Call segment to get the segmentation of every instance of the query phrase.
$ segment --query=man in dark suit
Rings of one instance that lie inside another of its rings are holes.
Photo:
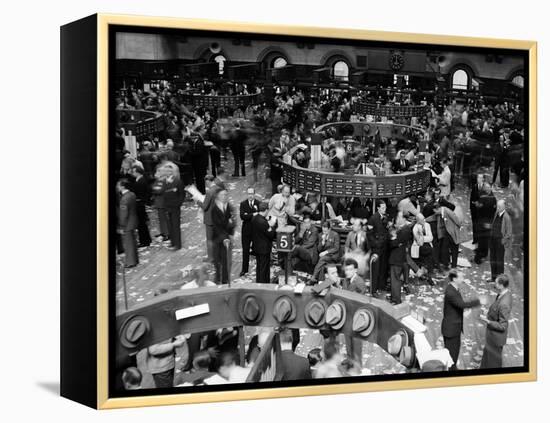
[[[486,342],[480,368],[502,368],[502,350],[507,341],[508,323],[511,314],[512,304],[512,296],[509,290],[509,278],[505,275],[499,275],[496,279],[496,287],[500,291],[495,301],[490,307],[486,317],[481,318],[487,324],[486,333]]]
[[[480,229],[478,211],[481,207],[481,203],[478,201],[483,193],[483,186],[485,181],[485,177],[482,173],[476,175],[476,181],[472,181],[471,191],[470,198],[470,209],[472,221],[473,231],[473,243],[477,245],[479,241],[478,236]]]
[[[329,221],[324,221],[321,226],[322,230],[321,237],[318,243],[318,253],[319,258],[314,268],[312,277],[309,282],[311,284],[316,284],[324,273],[324,269],[327,264],[339,261],[340,257],[340,238],[338,233],[331,229],[331,225]]]
[[[378,258],[373,264],[372,275],[371,288],[373,295],[379,290],[385,287],[387,279],[388,257],[388,242],[389,238],[388,225],[386,214],[386,203],[382,200],[376,200],[377,210],[369,220],[367,227],[367,233],[368,243],[373,254],[377,254]]]
[[[304,263],[309,268],[317,263],[318,257],[318,250],[317,250],[319,238],[318,229],[311,223],[311,214],[307,211],[303,213],[303,220],[300,226],[300,230],[295,239],[295,245],[290,254],[290,261],[291,259],[293,268],[299,265],[299,263]]]
[[[400,173],[408,171],[410,165],[409,161],[405,159],[406,153],[403,149],[400,153],[400,155],[399,159],[393,161],[392,164],[392,170],[396,173]]]
[[[391,300],[392,304],[401,304],[401,292],[402,284],[401,277],[403,277],[403,283],[408,282],[408,272],[409,270],[407,260],[408,248],[412,241],[412,228],[410,224],[406,224],[391,231],[390,240],[389,244],[390,248],[388,262],[390,266],[391,290]]]
[[[255,197],[255,189],[251,187],[247,189],[247,199],[240,203],[240,217],[242,221],[241,237],[243,254],[243,261],[240,276],[243,276],[248,273],[249,267],[249,259],[252,240],[252,223],[251,223],[253,216],[257,214],[259,210],[259,202]]]
[[[371,200],[365,198],[361,198],[357,197],[352,200],[351,205],[351,217],[362,219],[366,219],[370,218],[372,214],[371,205]]]
[[[344,265],[344,269],[346,278],[343,283],[343,289],[353,292],[356,292],[361,294],[365,294],[367,290],[366,283],[362,277],[358,273],[358,264],[356,260],[350,258],[345,261]]]
[[[213,241],[213,253],[216,272],[215,280],[216,284],[228,284],[230,275],[230,261],[228,257],[231,250],[231,245],[226,245],[228,240],[230,242],[234,232],[235,224],[231,206],[228,201],[228,194],[226,190],[222,189],[217,194],[215,202],[211,214],[214,232]]]
[[[510,167],[509,158],[509,140],[506,140],[504,135],[499,135],[499,142],[495,150],[495,159],[493,177],[492,182],[494,186],[495,182],[500,170],[500,186],[504,188],[509,185],[509,171]]]
[[[233,177],[239,177],[239,170],[241,171],[241,175],[246,177],[245,170],[245,165],[244,161],[245,157],[245,145],[247,136],[245,132],[241,129],[239,122],[235,122],[234,126],[235,128],[232,134],[231,139],[231,150],[233,154],[234,158],[234,170]]]
[[[484,183],[482,192],[481,192],[477,202],[478,202],[479,206],[476,213],[478,222],[478,234],[477,239],[478,243],[474,258],[475,264],[480,264],[487,257],[489,249],[489,243],[491,232],[491,227],[492,221],[495,215],[497,202],[489,183]]]
[[[491,274],[491,281],[495,281],[497,276],[504,273],[504,258],[506,249],[511,248],[513,239],[512,226],[512,221],[510,216],[506,210],[505,200],[502,199],[497,202],[496,209],[496,213],[493,219],[490,231],[489,250],[490,254]]]
[[[185,194],[182,183],[177,172],[177,168],[175,164],[165,165],[170,170],[165,180],[165,187],[162,195],[167,219],[169,236],[171,243],[170,250],[178,250],[182,248],[181,234],[181,230],[180,226],[181,222],[181,207]]]
[[[136,195],[136,199],[138,222],[138,229],[139,247],[148,247],[151,243],[151,239],[148,226],[147,227],[148,218],[146,210],[146,204],[149,202],[151,194],[149,183],[144,175],[144,171],[142,167],[138,166],[132,166],[132,175],[134,176],[135,180],[133,184],[133,191]]]
[[[117,183],[116,187],[117,191],[120,195],[117,217],[118,217],[117,232],[120,234],[125,254],[125,267],[130,268],[136,266],[139,262],[138,257],[136,240],[135,235],[135,231],[138,226],[138,219],[136,201],[136,197],[134,193],[130,191],[131,182],[126,178],[121,178]]]
[[[256,283],[270,283],[270,258],[273,240],[276,235],[274,227],[276,224],[276,218],[272,217],[268,221],[266,218],[268,210],[268,203],[262,202],[259,206],[258,214],[252,218],[252,249],[256,258]]]
[[[224,187],[216,184],[214,176],[209,175],[205,177],[206,193],[203,199],[196,199],[203,212],[203,221],[206,231],[206,242],[207,258],[202,261],[213,261],[213,247],[214,229],[211,215],[217,194]]]
[[[281,367],[283,371],[282,379],[283,381],[290,380],[299,380],[312,379],[311,371],[308,359],[295,353],[292,347],[293,343],[293,336],[290,329],[285,329],[280,332],[281,356]]]
[[[480,305],[479,299],[475,299],[467,301],[464,300],[459,290],[463,282],[463,274],[453,269],[449,273],[449,283],[445,291],[444,300],[443,317],[441,331],[444,338],[444,345],[449,351],[450,355],[454,362],[450,370],[456,370],[461,344],[461,334],[463,331],[463,313],[465,309],[476,307]]]
[[[197,188],[201,193],[205,193],[205,177],[207,172],[209,161],[209,152],[207,147],[205,146],[203,137],[204,133],[204,129],[200,131],[192,133],[186,140],[188,144],[188,156],[190,161],[190,165]]]

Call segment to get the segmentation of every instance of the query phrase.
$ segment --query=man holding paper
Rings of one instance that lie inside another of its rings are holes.
[[[487,326],[486,333],[486,342],[480,368],[502,368],[502,350],[507,341],[508,323],[511,314],[512,304],[512,296],[509,290],[509,280],[507,275],[499,275],[496,279],[496,286],[499,292],[495,301],[490,307],[486,316],[480,316],[481,320],[485,322]]]
[[[461,335],[463,331],[463,314],[465,309],[473,308],[480,305],[480,300],[476,298],[469,301],[464,300],[459,290],[463,282],[463,273],[453,269],[449,271],[449,283],[445,291],[444,302],[443,317],[441,331],[444,338],[444,343],[449,352],[454,363],[449,370],[457,370],[457,363],[460,351],[461,343]]]

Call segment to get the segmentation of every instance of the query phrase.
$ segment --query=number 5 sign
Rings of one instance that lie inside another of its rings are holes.
[[[293,235],[292,233],[288,233],[278,232],[277,235],[277,250],[281,252],[290,252],[292,249],[294,245],[294,240]]]

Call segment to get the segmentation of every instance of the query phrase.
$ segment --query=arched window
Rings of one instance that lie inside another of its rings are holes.
[[[333,66],[333,75],[335,79],[347,81],[348,80],[349,72],[349,67],[347,63],[341,60],[340,61],[336,61]]]
[[[517,76],[513,77],[512,82],[514,84],[521,88],[525,87],[524,86],[524,79],[523,75],[515,75]]]
[[[467,72],[463,69],[458,69],[453,73],[452,78],[452,89],[466,90],[468,89],[468,85],[469,77]]]
[[[217,62],[219,66],[219,74],[222,75],[223,75],[226,58],[222,55],[218,55],[213,58],[213,61]]]
[[[287,65],[288,64],[287,60],[283,57],[279,56],[279,57],[274,58],[272,62],[272,67],[276,69],[277,68],[281,68]]]

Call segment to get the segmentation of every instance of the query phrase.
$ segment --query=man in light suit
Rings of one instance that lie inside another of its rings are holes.
[[[117,216],[118,218],[117,232],[120,234],[125,254],[125,268],[135,267],[139,263],[137,249],[136,236],[135,232],[138,226],[138,221],[136,195],[130,191],[131,181],[126,178],[121,178],[117,183],[116,188],[120,196]]]
[[[321,238],[318,244],[319,259],[314,269],[312,279],[308,282],[315,285],[323,274],[326,264],[337,262],[340,258],[340,238],[338,233],[331,229],[331,225],[329,221],[322,222],[322,231]]]
[[[367,241],[367,237],[366,232],[362,229],[361,220],[359,219],[354,219],[352,226],[352,231],[348,233],[345,244],[345,254],[359,251],[365,253],[368,251]]]
[[[243,254],[243,261],[240,276],[243,276],[248,273],[249,267],[249,259],[252,240],[252,217],[257,214],[259,210],[259,202],[255,197],[255,189],[251,187],[247,189],[247,198],[240,203],[240,217],[242,221],[241,237]]]
[[[495,301],[490,307],[486,317],[480,317],[487,324],[486,333],[486,342],[480,368],[502,368],[502,350],[507,341],[508,323],[511,314],[512,304],[512,296],[509,290],[509,278],[505,275],[499,275],[496,279],[496,287],[500,291]]]
[[[443,318],[442,323],[441,332],[443,336],[445,348],[449,350],[451,357],[454,362],[450,370],[457,370],[457,363],[460,351],[461,343],[461,335],[463,331],[463,314],[465,309],[476,307],[480,305],[479,299],[475,299],[467,301],[464,300],[459,290],[463,282],[463,273],[452,269],[449,273],[449,283],[445,291],[444,298]]]
[[[446,157],[441,160],[442,173],[436,175],[432,169],[432,174],[437,180],[438,186],[441,190],[441,196],[446,199],[447,199],[451,192],[451,180],[452,176],[451,171],[449,166],[450,162],[449,158]]]
[[[512,226],[512,221],[510,216],[506,211],[506,205],[504,200],[499,200],[497,203],[497,209],[491,227],[489,246],[491,270],[491,280],[494,282],[497,276],[504,273],[504,262],[505,250],[511,247],[513,239]]]

